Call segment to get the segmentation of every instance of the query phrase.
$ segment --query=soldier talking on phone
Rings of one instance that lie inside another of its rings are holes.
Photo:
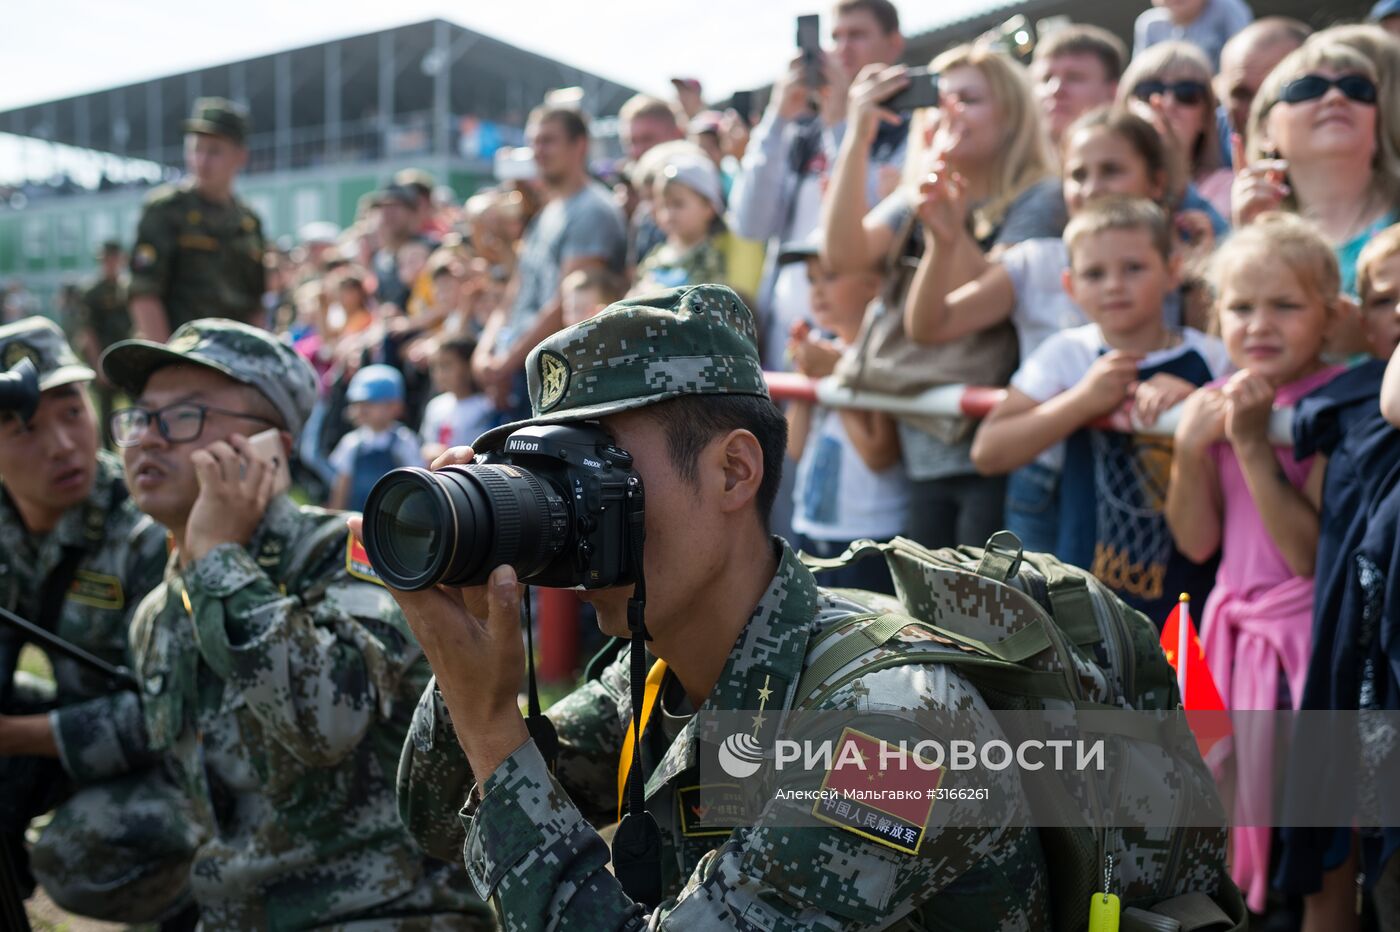
[[[488,908],[471,893],[461,866],[427,858],[396,818],[393,784],[400,746],[430,671],[399,610],[348,536],[343,515],[296,504],[281,490],[282,462],[310,413],[316,391],[314,371],[293,350],[255,327],[223,319],[199,319],[179,327],[166,345],[134,339],[116,344],[103,356],[103,370],[136,404],[114,414],[112,426],[137,506],[170,528],[172,547],[163,580],[137,611],[130,635],[151,746],[164,754],[210,838],[195,854],[190,883],[206,929],[230,930],[324,926],[385,929],[426,928],[425,917],[440,917],[453,928],[491,928]]]

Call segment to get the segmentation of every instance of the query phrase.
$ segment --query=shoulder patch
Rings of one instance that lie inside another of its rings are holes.
[[[837,742],[817,800],[810,811],[817,819],[866,839],[909,855],[917,856],[944,772],[943,766],[935,767],[922,756],[846,726]]]
[[[133,269],[137,271],[145,271],[154,266],[158,258],[156,248],[148,243],[142,243],[137,246],[132,255],[131,264]]]
[[[375,571],[364,547],[353,535],[347,535],[345,566],[347,573],[353,577],[387,588],[384,582]]]

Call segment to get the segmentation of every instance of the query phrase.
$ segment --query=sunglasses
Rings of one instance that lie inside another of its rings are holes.
[[[1361,104],[1372,105],[1377,104],[1378,92],[1376,84],[1367,77],[1360,75],[1347,75],[1334,79],[1315,74],[1309,74],[1294,80],[1284,85],[1279,94],[1279,102],[1294,104],[1322,98],[1331,88],[1336,87],[1347,99]]]
[[[1158,80],[1146,80],[1138,83],[1133,89],[1133,96],[1147,103],[1153,96],[1170,94],[1175,100],[1184,105],[1193,106],[1206,100],[1208,89],[1205,83],[1188,80],[1172,82],[1165,82]]]

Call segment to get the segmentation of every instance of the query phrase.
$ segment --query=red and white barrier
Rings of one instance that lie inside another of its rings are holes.
[[[834,378],[812,379],[796,373],[766,372],[765,376],[771,396],[778,401],[805,401],[833,408],[850,408],[885,412],[896,416],[907,415],[984,417],[1006,395],[1003,388],[957,384],[934,387],[914,395],[900,396],[852,390],[837,383]],[[1172,436],[1180,419],[1182,406],[1178,405],[1164,413],[1155,424],[1148,426],[1138,425],[1127,410],[1093,422],[1095,428],[1157,436]],[[1293,408],[1275,408],[1271,419],[1270,438],[1276,446],[1292,447]]]

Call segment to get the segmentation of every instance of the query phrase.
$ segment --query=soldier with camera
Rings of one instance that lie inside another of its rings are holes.
[[[0,845],[5,845],[22,895],[28,895],[35,876],[53,900],[68,911],[107,920],[137,923],[170,918],[189,904],[187,874],[199,833],[175,787],[162,775],[147,745],[139,698],[67,656],[52,655],[53,684],[15,671],[20,634],[0,621]],[[97,424],[84,388],[96,375],[78,359],[56,325],[43,318],[31,317],[0,329],[0,462],[0,607],[117,666],[126,656],[128,624],[140,599],[158,583],[165,556],[165,532],[130,503],[117,458],[98,448]],[[28,822],[52,808],[54,815],[30,853],[22,841]],[[38,378],[25,386],[26,370]]]
[[[769,535],[767,524],[782,462],[787,425],[764,386],[751,311],[727,287],[700,285],[627,301],[547,338],[529,356],[526,370],[534,418],[487,432],[474,446],[444,453],[435,473],[393,472],[373,492],[358,530],[429,658],[437,684],[420,702],[399,771],[399,812],[424,845],[445,857],[462,853],[479,895],[494,898],[504,928],[845,929],[886,928],[903,916],[927,928],[1040,929],[1049,927],[1044,861],[1036,834],[1024,828],[1026,798],[1012,778],[996,778],[984,828],[929,825],[918,844],[897,851],[843,827],[783,828],[781,801],[771,801],[755,826],[691,833],[678,810],[697,780],[697,711],[762,710],[773,724],[802,701],[798,680],[822,634],[865,608],[819,586],[785,542]],[[520,581],[584,588],[605,633],[631,638],[634,651],[548,710],[554,730],[522,719],[516,696],[526,665],[519,628]],[[986,709],[974,688],[955,669],[934,663],[903,666],[861,676],[831,699],[833,709],[857,694],[879,709]],[[609,872],[609,848],[594,828],[623,810]],[[644,709],[654,709],[635,747],[630,723]]]
[[[220,318],[185,323],[165,345],[138,340],[117,343],[102,358],[106,376],[135,400],[135,406],[115,413],[112,426],[137,506],[169,527],[173,546],[163,579],[136,612],[131,637],[151,747],[164,755],[208,835],[194,856],[190,882],[206,929],[306,928],[491,928],[489,912],[468,890],[460,866],[425,857],[395,817],[391,779],[415,701],[429,675],[423,656],[394,604],[346,533],[344,516],[295,504],[285,493],[285,457],[311,410],[316,390],[313,370],[293,350],[259,329]]]

